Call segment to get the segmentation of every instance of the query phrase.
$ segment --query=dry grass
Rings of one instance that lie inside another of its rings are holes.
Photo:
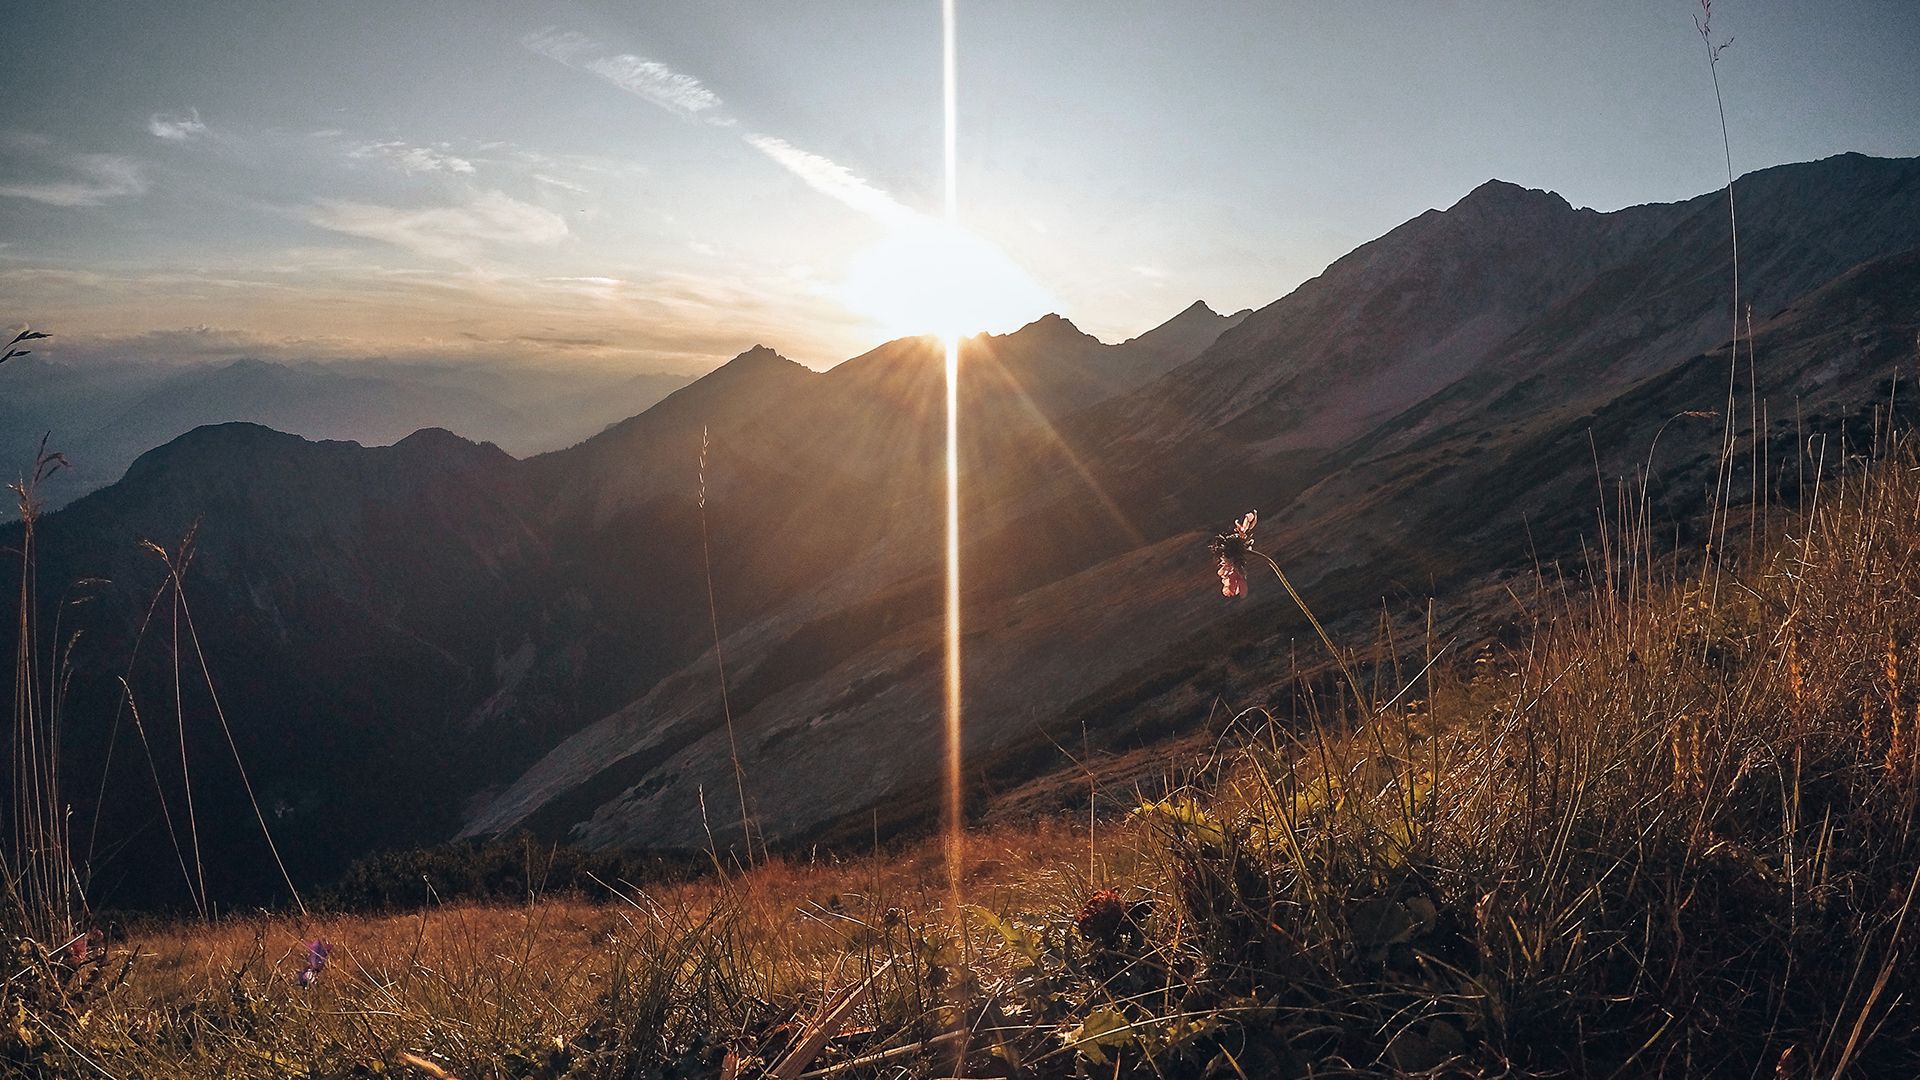
[[[946,877],[938,845],[928,844],[891,857],[801,864],[777,859],[742,873],[643,890],[612,883],[606,901],[544,898],[522,906],[450,905],[386,916],[260,916],[147,930],[83,966],[43,961],[54,982],[77,983],[77,973],[134,961],[125,978],[59,1035],[31,1020],[4,1051],[59,1076],[69,1069],[115,1076],[350,1076],[413,1068],[402,1060],[408,1053],[462,1076],[709,1075],[730,1043],[778,1048],[791,1040],[796,1009],[898,957],[902,962],[849,1045],[919,1035],[938,995],[914,957],[930,936],[944,934]],[[1086,893],[1086,833],[1044,823],[973,836],[969,889],[983,904],[1007,910],[1061,906]],[[334,946],[324,968],[304,987],[298,979],[315,939]]]
[[[1583,595],[1537,580],[1534,631],[1519,646],[1422,666],[1441,642],[1400,640],[1356,680],[1375,700],[1357,709],[1344,679],[1300,684],[1293,699],[1239,718],[1236,745],[1195,783],[1118,821],[1003,825],[970,838],[969,911],[948,910],[938,846],[846,861],[772,862],[745,873],[514,907],[444,906],[400,916],[242,919],[149,932],[81,960],[24,942],[6,997],[0,1056],[22,1075],[158,1077],[441,1075],[488,1077],[840,1076],[1731,1075],[1791,1077],[1920,1075],[1913,899],[1920,880],[1920,749],[1920,474],[1909,451],[1819,489],[1810,508],[1739,569],[1656,561],[1640,525],[1602,536]],[[311,985],[299,984],[312,939],[336,946]]]

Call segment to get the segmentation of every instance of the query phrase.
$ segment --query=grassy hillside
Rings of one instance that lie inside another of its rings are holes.
[[[1587,590],[1537,577],[1522,603],[1532,629],[1515,645],[1462,654],[1438,639],[1381,641],[1372,666],[1342,656],[1348,678],[1296,680],[1279,714],[1243,713],[1205,759],[1167,762],[1175,790],[1122,816],[1006,825],[969,837],[960,897],[950,896],[937,844],[853,858],[779,859],[655,887],[617,883],[510,905],[432,904],[408,915],[250,917],[152,928],[75,945],[14,939],[0,1060],[24,1076],[757,1076],[1912,1075],[1920,1066],[1915,950],[1920,798],[1920,458],[1898,448],[1879,465],[1808,487],[1804,512],[1777,517],[1739,566],[1660,559],[1630,513],[1596,540]]]

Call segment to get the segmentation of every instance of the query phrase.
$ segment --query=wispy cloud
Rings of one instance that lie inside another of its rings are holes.
[[[814,189],[884,224],[898,225],[921,219],[921,215],[851,170],[821,155],[799,149],[781,138],[759,134],[745,135],[746,142],[794,174]]]
[[[308,209],[307,221],[321,228],[391,244],[422,255],[456,260],[472,258],[490,244],[553,245],[565,240],[569,232],[566,220],[554,212],[495,191],[480,192],[461,205],[413,209],[339,200],[320,200]]]
[[[49,138],[13,132],[0,139],[6,173],[0,176],[0,197],[18,198],[58,207],[93,207],[116,199],[141,195],[149,188],[142,167],[136,160],[119,155],[94,153],[68,154],[57,149]]]
[[[778,343],[787,355],[824,365],[868,348],[867,333],[855,320],[772,277],[747,273],[642,273],[629,277],[523,275],[507,267],[379,269],[337,246],[289,251],[289,265],[236,278],[184,270],[87,272],[51,267],[0,267],[0,293],[53,331],[61,360],[126,358],[196,362],[245,355],[285,361],[378,357],[396,361],[499,360],[522,370],[529,364],[617,364],[625,370],[705,371],[758,341]]]
[[[153,136],[167,141],[182,142],[207,133],[208,127],[201,119],[196,109],[190,109],[186,114],[155,112],[150,118],[147,125],[148,130]]]
[[[590,194],[589,189],[579,184],[543,173],[534,173],[531,178],[536,181],[578,194]]]
[[[599,77],[670,112],[726,127],[735,122],[719,114],[723,101],[695,77],[676,71],[664,63],[632,54],[610,54],[600,42],[576,32],[548,28],[524,37],[523,45],[535,53]]]
[[[364,160],[371,159],[387,161],[407,173],[443,172],[453,174],[472,174],[477,170],[471,161],[451,153],[448,144],[442,143],[431,146],[417,146],[401,141],[389,140],[357,144],[347,151],[347,157]]]
[[[585,34],[549,27],[521,39],[528,50],[573,68],[589,72],[668,111],[719,126],[734,126],[735,120],[722,114],[723,100],[694,77],[677,71],[660,62],[631,54],[610,55],[607,46]],[[742,136],[746,142],[820,192],[883,224],[896,225],[924,221],[924,217],[847,167],[824,156],[797,147],[781,137],[750,132]]]
[[[1130,267],[1133,273],[1141,277],[1161,282],[1169,277],[1168,272],[1158,267],[1143,264]]]

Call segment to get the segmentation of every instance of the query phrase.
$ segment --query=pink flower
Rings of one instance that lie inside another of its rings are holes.
[[[325,967],[333,947],[330,943],[320,939],[307,942],[307,964],[295,977],[296,984],[304,988],[310,986]]]
[[[1257,511],[1250,511],[1234,524],[1233,532],[1216,535],[1208,546],[1217,561],[1216,572],[1221,584],[1223,596],[1230,598],[1246,596],[1247,588],[1245,561],[1247,556],[1254,551],[1253,531],[1257,522]]]

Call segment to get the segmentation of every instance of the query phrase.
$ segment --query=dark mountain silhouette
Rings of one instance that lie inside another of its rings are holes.
[[[17,372],[0,368],[0,389],[13,417],[0,415],[0,449],[11,463],[31,459],[31,441],[50,431],[74,465],[46,493],[53,506],[119,479],[138,455],[201,426],[236,421],[250,422],[311,439],[355,441],[370,446],[391,444],[424,427],[443,427],[493,441],[516,453],[543,452],[578,442],[614,422],[644,410],[690,380],[686,376],[652,373],[618,377],[528,372],[518,383],[484,370],[385,363],[291,364],[244,359],[173,370],[127,363],[42,365]]]
[[[158,563],[135,546],[201,525],[189,596],[257,782],[289,807],[278,821],[302,874],[321,875],[364,846],[520,830],[601,845],[696,847],[738,814],[710,634],[700,498],[703,434],[711,576],[751,808],[773,838],[831,837],[842,824],[907,823],[926,810],[939,755],[942,372],[937,343],[907,338],[817,374],[759,347],[579,445],[525,460],[433,431],[382,449],[300,441],[242,425],[202,429],[140,459],[124,479],[44,521],[45,581],[111,577],[80,659],[96,684],[124,661]],[[1250,602],[1223,603],[1204,555],[1206,532],[1257,506],[1262,540],[1328,617],[1378,611],[1381,598],[1437,600],[1456,619],[1490,576],[1529,560],[1577,555],[1603,483],[1638,474],[1660,432],[1650,500],[1682,538],[1713,481],[1726,406],[1733,313],[1723,194],[1605,214],[1572,208],[1557,196],[1491,181],[1446,210],[1423,213],[1264,309],[1223,318],[1199,304],[1132,342],[1104,346],[1057,316],[964,343],[962,394],[970,757],[987,794],[1047,766],[1053,740],[1120,745],[1203,720],[1211,701],[1264,702],[1302,624],[1275,589],[1258,582]],[[1770,488],[1791,495],[1793,449],[1807,433],[1855,430],[1912,355],[1920,285],[1920,163],[1848,156],[1754,173],[1738,182],[1744,278],[1755,306],[1752,395],[1766,406]],[[126,827],[153,807],[152,781],[118,790],[108,822]],[[79,690],[68,716],[111,717],[111,693]],[[105,730],[77,739],[75,760],[97,770]],[[162,698],[165,664],[135,672],[140,694]]]
[[[363,377],[326,369],[302,368],[245,358],[219,367],[186,372],[165,382],[128,404],[83,440],[74,457],[88,469],[98,467],[111,477],[142,453],[199,426],[241,420],[323,441],[349,439],[374,446],[394,443],[435,420],[439,426],[467,431],[487,431],[508,425],[509,410],[472,392],[435,388],[388,377]]]

